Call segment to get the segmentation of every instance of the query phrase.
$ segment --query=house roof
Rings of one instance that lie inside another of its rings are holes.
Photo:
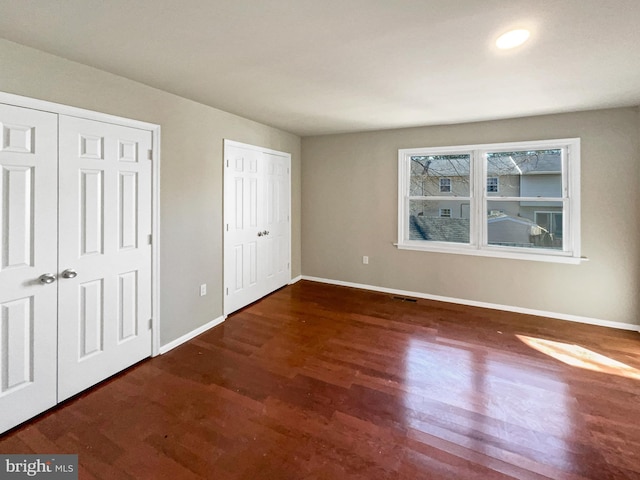
[[[409,224],[410,230],[410,240],[425,240],[447,242],[469,243],[470,220],[463,218],[448,218],[411,215]],[[491,226],[503,222],[509,222],[517,224],[526,229],[527,235],[541,235],[547,231],[531,220],[525,218],[512,216],[502,213],[494,215],[490,215],[487,220],[489,229],[491,230]]]
[[[552,153],[547,151],[521,155],[513,154],[498,154],[491,156],[488,162],[487,174],[491,176],[512,175],[526,175],[548,173],[561,174],[561,158],[560,151],[558,150]],[[445,155],[439,156],[427,156],[413,155],[412,159],[416,160],[422,167],[414,168],[414,173],[419,174],[425,171],[431,176],[442,177],[469,176],[470,163],[468,159]]]
[[[562,169],[560,151],[554,153],[540,153],[528,155],[510,155],[508,154],[493,156],[488,160],[488,175],[522,175],[548,173],[560,174]]]
[[[459,218],[446,218],[423,216],[410,216],[410,240],[424,240],[450,242],[469,243],[469,237],[470,223],[469,219]]]

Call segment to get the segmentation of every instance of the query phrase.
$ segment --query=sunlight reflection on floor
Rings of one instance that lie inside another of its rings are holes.
[[[563,343],[555,341],[521,335],[515,336],[527,345],[566,364],[577,367],[583,368],[588,370],[621,376],[638,380],[640,380],[640,370],[578,345]]]
[[[475,435],[485,434],[499,439],[513,425],[554,436],[560,446],[564,437],[574,431],[571,409],[567,407],[567,402],[573,400],[563,377],[547,369],[524,362],[514,365],[499,352],[479,348],[475,345],[458,342],[454,345],[445,339],[434,342],[411,339],[405,353],[405,386],[407,393],[404,398],[407,415],[404,422],[412,428],[438,437],[442,432],[431,430],[433,420],[427,420],[440,402],[447,405],[445,412],[438,412],[437,424],[454,424],[454,428],[467,429]],[[553,459],[560,466],[571,460],[566,458],[566,448],[554,448]],[[528,382],[524,383],[517,380],[522,375],[526,375]],[[548,451],[541,447],[546,459],[550,460]],[[483,446],[479,451],[485,451]]]

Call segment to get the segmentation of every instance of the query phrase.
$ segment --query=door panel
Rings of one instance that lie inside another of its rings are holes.
[[[104,198],[104,172],[100,170],[80,170],[80,176],[81,180],[80,187],[80,202],[81,206],[80,215],[80,225],[81,245],[80,252],[81,256],[94,255],[98,255],[103,254],[104,238],[103,234],[104,218],[103,200]]]
[[[59,283],[59,402],[131,365],[151,354],[151,247],[148,240],[151,230],[151,161],[147,160],[146,153],[151,147],[151,132],[60,115],[60,149],[59,172],[60,202],[59,222],[60,226],[59,271],[72,270],[78,275],[69,279],[62,274]]]
[[[49,272],[54,283],[57,269],[57,228],[56,224],[57,196],[56,174],[57,170],[57,116],[53,114],[0,104],[0,413],[0,432],[12,427],[56,404],[56,283],[42,284],[38,277]]]

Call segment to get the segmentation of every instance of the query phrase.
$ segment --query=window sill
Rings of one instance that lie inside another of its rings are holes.
[[[462,245],[451,246],[442,244],[432,245],[422,245],[418,243],[393,243],[400,250],[408,250],[438,253],[456,254],[522,260],[578,265],[589,260],[585,257],[579,257],[568,255],[564,252],[556,254],[550,253],[540,253],[518,252],[511,250],[496,248],[490,248],[480,249],[472,246]]]

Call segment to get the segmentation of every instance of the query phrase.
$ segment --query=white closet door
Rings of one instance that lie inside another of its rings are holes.
[[[63,400],[133,364],[151,354],[151,244],[151,162],[148,157],[152,139],[152,132],[72,117],[60,116],[59,201],[59,271],[59,368],[58,401]]]
[[[57,322],[56,317],[57,227],[56,222],[57,200],[57,115],[48,113],[0,104],[0,428],[0,433],[56,404],[56,340]]]
[[[265,271],[266,293],[271,292],[289,283],[291,279],[290,272],[290,214],[289,210],[290,202],[289,174],[290,158],[265,152],[264,157],[265,171],[265,215],[264,220],[265,230],[269,233],[265,236],[266,252],[266,264]]]
[[[286,155],[261,151],[258,147],[246,148],[241,146],[225,144],[224,209],[225,226],[224,241],[225,315],[231,313],[255,301],[273,291],[289,283],[290,279],[290,157]]]
[[[262,179],[264,174],[264,165],[261,161],[261,152],[228,146],[225,150],[226,165],[225,172],[225,220],[226,224],[224,258],[227,291],[226,289],[225,313],[230,313],[254,301],[263,296],[264,284],[259,280],[265,276],[264,245],[262,231],[264,212],[264,187]]]

